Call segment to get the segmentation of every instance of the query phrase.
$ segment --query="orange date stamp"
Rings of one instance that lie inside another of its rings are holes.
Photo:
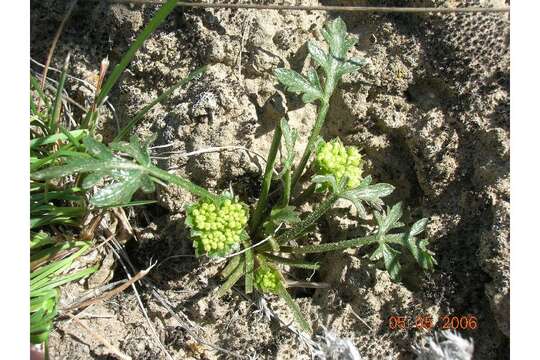
[[[479,326],[477,317],[469,314],[460,316],[452,315],[444,315],[435,323],[431,315],[419,315],[415,317],[394,315],[388,318],[388,326],[390,330],[394,331],[410,329],[410,328],[428,330],[434,329],[449,330],[475,330]]]

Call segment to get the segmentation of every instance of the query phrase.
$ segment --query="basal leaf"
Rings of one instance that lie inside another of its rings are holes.
[[[143,192],[147,193],[151,193],[155,192],[155,184],[148,175],[143,175],[141,178],[141,188]]]
[[[83,179],[81,187],[84,189],[89,189],[91,188],[101,181],[108,174],[105,172],[97,172],[89,174]]]
[[[146,145],[142,144],[136,136],[132,135],[129,143],[122,141],[114,142],[109,145],[111,149],[116,151],[125,153],[133,158],[140,164],[146,166],[150,165],[150,157]]]
[[[337,193],[339,189],[336,179],[334,175],[315,175],[310,179],[313,183],[317,184],[316,191],[324,191],[329,188],[331,189],[333,193]]]
[[[94,157],[101,160],[108,160],[113,157],[112,153],[109,148],[97,141],[91,136],[85,136],[83,139],[83,143],[88,153],[89,153]]]
[[[295,224],[301,221],[300,220],[299,213],[295,210],[294,206],[287,206],[283,207],[276,207],[271,210],[270,216],[263,226],[265,234],[269,235],[273,234],[276,228],[282,223],[289,225]]]
[[[272,209],[271,213],[270,218],[276,222],[282,222],[288,224],[292,224],[296,223],[300,221],[299,215],[294,206],[286,206],[284,207],[280,207]]]
[[[142,179],[143,173],[140,171],[126,171],[125,177],[120,181],[114,182],[98,190],[94,196],[90,199],[90,203],[97,207],[111,206],[118,204],[128,203],[133,195],[142,185]]]
[[[385,234],[390,230],[399,226],[398,222],[402,215],[403,214],[402,209],[402,203],[400,202],[393,206],[389,209],[384,217],[382,223],[378,226],[380,226],[379,231]]]
[[[322,89],[319,77],[316,70],[312,68],[308,70],[308,79],[313,86],[319,89]]]
[[[31,178],[38,180],[46,180],[63,177],[77,173],[101,171],[108,169],[112,165],[116,164],[115,160],[111,160],[83,159],[76,159],[70,161],[64,165],[51,167],[32,173]]]
[[[280,121],[280,127],[283,135],[284,145],[285,143],[286,157],[283,163],[283,167],[279,174],[275,177],[279,179],[282,178],[286,171],[291,168],[294,160],[295,155],[294,148],[296,142],[298,138],[298,133],[296,129],[290,129],[288,122],[284,117]]]

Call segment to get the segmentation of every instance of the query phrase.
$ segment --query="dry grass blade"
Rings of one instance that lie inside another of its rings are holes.
[[[169,353],[161,341],[157,333],[157,332],[149,318],[146,310],[143,304],[138,291],[133,281],[131,285],[134,291],[137,300],[143,314],[154,336],[156,342],[162,351],[169,360],[173,360],[172,356]],[[134,268],[126,254],[124,253],[121,245],[115,240],[111,243],[113,244],[108,244],[112,251],[119,261],[124,270],[129,278],[131,278],[130,272],[127,268],[125,263],[123,257],[119,255],[119,251],[124,256],[129,263],[130,266],[133,270]],[[155,263],[148,268],[149,269],[153,268]]]
[[[82,309],[86,307],[109,299],[122,292],[130,286],[137,281],[141,279],[149,273],[153,266],[150,266],[148,269],[140,271],[134,276],[124,283],[116,288],[98,297],[84,301],[84,302],[77,304],[71,306],[64,310],[69,310]]]
[[[131,360],[131,357],[124,354],[117,348],[106,340],[103,336],[91,329],[87,326],[80,320],[71,314],[68,313],[68,316],[75,322],[83,328],[92,336],[97,340],[103,344],[109,351],[118,357],[123,360]]]
[[[68,9],[56,33],[48,53],[47,59],[45,65],[41,82],[41,90],[44,91],[48,70],[55,50],[59,39],[62,33],[66,23],[70,16],[77,3],[77,0],[73,0]],[[41,100],[39,100],[37,108],[39,113],[41,106]]]
[[[100,296],[106,292],[112,290],[116,287],[127,282],[129,280],[125,279],[123,280],[117,281],[95,288],[93,288],[87,291],[73,301],[71,303],[67,308],[75,306],[84,302],[90,299],[94,299]]]
[[[212,349],[235,358],[243,358],[243,356],[208,342],[198,336],[194,329],[197,325],[191,322],[187,316],[180,312],[184,316],[184,320],[179,316],[178,312],[173,310],[173,307],[169,301],[163,296],[157,290],[150,280],[143,278],[142,283],[150,289],[154,298],[169,312],[172,317],[176,319],[180,327],[188,333],[195,341]],[[134,271],[135,269],[128,256],[122,247],[117,241],[113,241],[111,247],[124,270],[129,275],[128,266]],[[134,291],[140,306],[150,326],[154,333],[156,333],[146,313],[134,284],[133,285]],[[156,339],[166,354],[170,357],[164,348],[156,334]],[[189,326],[185,324],[187,322]]]

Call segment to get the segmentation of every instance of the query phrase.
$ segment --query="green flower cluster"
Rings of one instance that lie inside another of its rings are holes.
[[[262,292],[267,293],[277,293],[279,287],[281,282],[280,277],[276,270],[275,270],[270,267],[264,266],[258,268],[255,274],[255,284]]]
[[[211,202],[205,201],[200,202],[191,207],[190,212],[191,222],[191,226],[197,236],[195,240],[205,252],[227,252],[231,247],[240,242],[240,235],[248,220],[246,208],[239,203],[227,199],[218,205]]]
[[[362,171],[362,158],[357,149],[352,146],[345,147],[338,138],[333,140],[320,146],[316,154],[316,162],[318,173],[322,175],[334,175],[338,184],[343,176],[348,176],[347,188],[355,188],[360,184]]]

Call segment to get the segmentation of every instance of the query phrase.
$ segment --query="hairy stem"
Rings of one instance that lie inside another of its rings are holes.
[[[176,175],[170,173],[155,166],[148,167],[144,167],[150,174],[164,181],[178,186],[190,192],[195,195],[205,198],[216,200],[220,198],[218,195],[212,193],[204,188],[193,183],[188,180]]]
[[[377,242],[376,234],[364,237],[356,238],[333,243],[329,243],[314,245],[309,245],[296,247],[284,246],[280,248],[280,251],[293,254],[319,253],[323,252],[343,250],[349,248],[354,247],[358,247],[366,245]]]
[[[260,224],[262,216],[266,209],[268,200],[268,195],[271,183],[273,173],[274,165],[276,158],[277,152],[279,148],[281,137],[282,132],[280,126],[277,126],[274,131],[273,138],[270,150],[268,155],[266,167],[260,197],[253,215],[251,219],[250,228],[252,234],[256,232]]]

